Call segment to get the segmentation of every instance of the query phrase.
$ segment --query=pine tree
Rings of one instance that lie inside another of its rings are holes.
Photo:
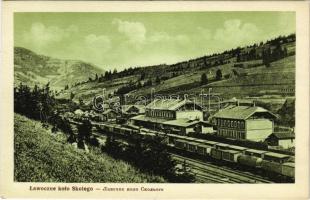
[[[216,72],[216,80],[221,80],[222,78],[222,72],[219,68]]]
[[[204,72],[201,76],[200,84],[203,85],[208,84],[208,81],[207,76]]]

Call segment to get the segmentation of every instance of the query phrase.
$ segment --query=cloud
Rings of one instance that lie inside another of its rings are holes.
[[[96,51],[103,52],[103,53],[108,51],[111,47],[111,41],[108,36],[104,35],[102,35],[96,36],[95,34],[92,34],[85,36],[85,44],[87,48],[92,49]]]
[[[199,35],[199,37],[205,40],[209,40],[212,39],[212,34],[210,30],[200,26],[198,27],[197,28],[198,31],[197,32]]]
[[[261,32],[255,25],[250,23],[246,23],[242,24],[241,20],[237,19],[232,19],[224,22],[224,27],[216,30],[214,36],[214,40],[219,41],[217,42],[222,42],[229,48],[242,45],[248,44],[254,42],[257,38],[257,37]]]
[[[45,26],[44,24],[40,23],[33,23],[30,28],[30,30],[24,32],[23,34],[23,38],[24,42],[30,44],[35,45],[36,49],[40,49],[45,47],[53,43],[62,41],[64,39],[70,37],[70,36],[78,31],[77,27],[72,25],[65,29],[60,28],[56,26]]]
[[[146,29],[144,25],[140,22],[133,22],[125,21],[118,19],[114,19],[112,22],[112,24],[116,25],[118,29],[118,31],[126,36],[129,41],[129,43],[138,48],[143,44],[146,39]]]
[[[172,45],[179,45],[186,44],[190,41],[189,40],[188,36],[180,34],[172,36],[165,32],[155,32],[155,33],[151,35],[147,38],[147,42],[150,43],[156,43],[161,42],[167,45],[169,44]]]

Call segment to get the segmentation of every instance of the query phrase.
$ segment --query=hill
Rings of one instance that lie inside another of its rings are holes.
[[[266,94],[287,95],[285,91],[290,90],[289,95],[294,97],[295,79],[295,34],[284,37],[279,37],[260,44],[254,44],[244,47],[239,47],[216,54],[205,56],[190,60],[177,63],[170,65],[162,64],[153,66],[137,67],[126,69],[120,72],[107,72],[97,80],[90,81],[78,84],[71,88],[62,92],[57,98],[69,98],[71,93],[76,94],[75,99],[81,98],[86,102],[90,103],[93,97],[102,94],[102,89],[105,88],[107,93],[111,94],[135,96],[150,96],[152,91],[158,94],[170,95],[173,94],[182,95],[186,93],[193,95],[201,94],[201,90],[208,91],[208,88],[212,88],[212,92],[217,94],[224,98],[242,98],[250,96],[261,96]],[[202,74],[206,74],[208,83],[201,83],[201,78]],[[217,71],[221,71],[221,77],[217,78]]]
[[[89,153],[75,148],[66,142],[66,138],[64,134],[52,134],[41,126],[39,122],[31,120],[18,114],[14,114],[14,121],[14,180],[20,182],[78,182],[101,183],[114,182],[131,183],[154,182],[164,182],[163,178],[157,176],[153,176],[142,173],[138,170],[125,162],[114,159],[96,149],[90,149]]]
[[[102,73],[104,71],[91,64],[76,60],[65,60],[53,58],[46,56],[37,54],[25,48],[19,47],[14,47],[14,84],[25,83],[30,86],[32,86],[36,84],[39,85],[50,83],[51,88],[58,90],[64,89],[67,85],[70,86],[78,82],[83,81],[87,81],[90,77],[94,78],[96,74]]]

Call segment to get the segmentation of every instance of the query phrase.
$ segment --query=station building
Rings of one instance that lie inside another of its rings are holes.
[[[137,126],[142,126],[154,130],[159,130],[172,133],[176,133],[184,135],[190,132],[198,131],[198,127],[201,130],[203,115],[202,107],[194,102],[189,100],[173,99],[157,99],[152,102],[146,106],[144,115],[139,115],[131,118],[131,123]]]
[[[255,141],[264,141],[269,135],[273,133],[274,127],[274,119],[276,119],[275,115],[269,111],[261,107],[251,106],[244,106],[232,105],[216,113],[213,117],[213,121],[217,127],[217,135],[229,138],[241,139],[245,139]]]

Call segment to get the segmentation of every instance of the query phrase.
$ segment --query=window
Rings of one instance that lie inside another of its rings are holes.
[[[242,120],[241,124],[241,128],[244,128],[244,122]]]

